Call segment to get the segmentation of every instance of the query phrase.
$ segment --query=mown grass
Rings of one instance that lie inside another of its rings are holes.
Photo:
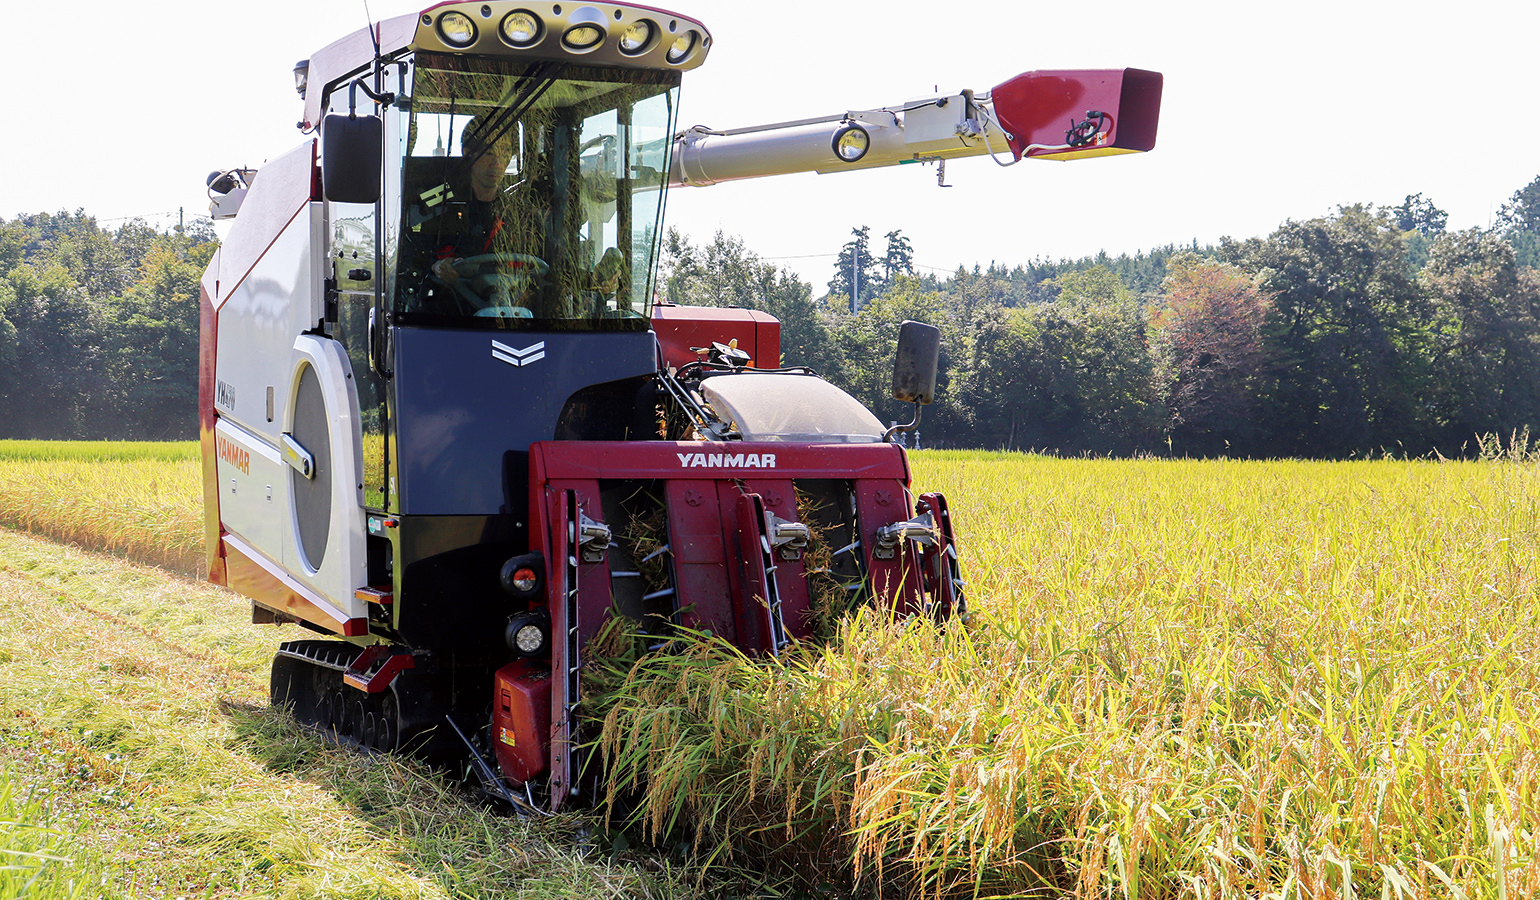
[[[0,881],[0,898],[38,897],[113,898],[260,897],[281,898],[654,898],[691,896],[690,884],[653,859],[602,852],[579,838],[583,817],[528,821],[491,813],[445,777],[407,760],[338,749],[266,705],[266,673],[277,631],[250,623],[246,603],[223,589],[11,532],[0,533],[0,774],[25,801],[12,832],[0,823],[0,847],[64,858],[28,857],[26,883]]]
[[[670,841],[694,841],[701,862],[779,864],[808,886],[913,895],[1190,897],[1441,896],[1477,898],[1540,894],[1540,766],[1534,710],[1540,689],[1540,611],[1535,602],[1540,475],[1531,461],[1306,463],[1059,460],[1000,454],[915,453],[915,484],[947,492],[960,533],[974,622],[945,629],[857,616],[827,648],[806,648],[780,665],[748,660],[708,642],[613,673],[603,741],[619,806],[609,812]]]

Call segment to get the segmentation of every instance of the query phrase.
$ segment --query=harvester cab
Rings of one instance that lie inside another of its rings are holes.
[[[775,655],[855,602],[944,619],[965,608],[952,525],[944,497],[912,492],[905,450],[862,404],[805,368],[780,368],[779,323],[757,310],[676,307],[653,302],[664,195],[670,187],[797,171],[831,171],[986,154],[1011,163],[1034,155],[1068,160],[1153,147],[1161,77],[1137,70],[1023,74],[979,98],[967,91],[894,107],[733,131],[676,128],[680,75],[702,63],[713,42],[699,21],[646,7],[604,3],[531,6],[497,0],[446,3],[372,26],[323,48],[296,69],[305,140],[265,166],[210,176],[216,218],[234,220],[202,283],[200,399],[209,577],[250,597],[256,622],[297,623],[320,636],[282,644],[273,665],[272,700],[362,746],[471,758],[496,789],[526,806],[559,807],[583,784],[584,673],[591,641],[614,616],[665,645],[678,628],[712,632],[751,654]],[[894,395],[919,405],[935,395],[935,329],[906,323]]]

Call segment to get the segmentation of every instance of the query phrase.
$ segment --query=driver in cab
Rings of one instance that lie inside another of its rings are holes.
[[[451,199],[436,217],[420,226],[433,250],[426,293],[458,312],[484,316],[531,317],[529,303],[548,267],[534,252],[544,232],[544,217],[527,184],[505,188],[504,179],[516,151],[515,128],[500,127],[495,115],[484,114],[469,121],[461,135],[463,155],[458,178],[450,179],[449,192]]]

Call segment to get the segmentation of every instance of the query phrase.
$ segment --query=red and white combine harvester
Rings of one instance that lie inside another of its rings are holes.
[[[1142,70],[1025,72],[980,95],[965,91],[816,119],[730,131],[676,128],[680,76],[703,62],[713,41],[701,22],[654,8],[606,3],[449,2],[369,27],[325,47],[295,70],[304,105],[302,144],[261,167],[211,175],[214,217],[234,221],[202,281],[200,400],[209,578],[251,598],[256,622],[297,623],[320,635],[280,646],[272,671],[272,702],[363,746],[470,758],[489,787],[521,805],[556,809],[581,791],[584,652],[608,617],[624,616],[665,645],[673,628],[708,630],[751,654],[773,655],[808,634],[820,589],[912,615],[954,616],[964,604],[948,505],[939,494],[912,494],[905,450],[862,404],[804,368],[780,368],[779,323],[758,311],[670,306],[653,302],[664,195],[670,187],[793,172],[831,172],[993,153],[998,161],[1083,158],[1149,150],[1155,142],[1162,77]],[[904,323],[895,373],[895,397],[930,403],[940,338],[933,327]]]

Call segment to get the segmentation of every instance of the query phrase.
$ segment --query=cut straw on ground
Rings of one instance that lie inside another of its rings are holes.
[[[69,872],[96,873],[71,897],[648,898],[687,896],[693,890],[644,857],[630,864],[583,848],[580,817],[533,823],[492,813],[442,776],[405,760],[330,747],[318,733],[300,728],[266,705],[266,670],[277,633],[249,623],[244,601],[223,589],[0,530],[0,666],[0,772],[34,797],[44,825],[67,837]]]

